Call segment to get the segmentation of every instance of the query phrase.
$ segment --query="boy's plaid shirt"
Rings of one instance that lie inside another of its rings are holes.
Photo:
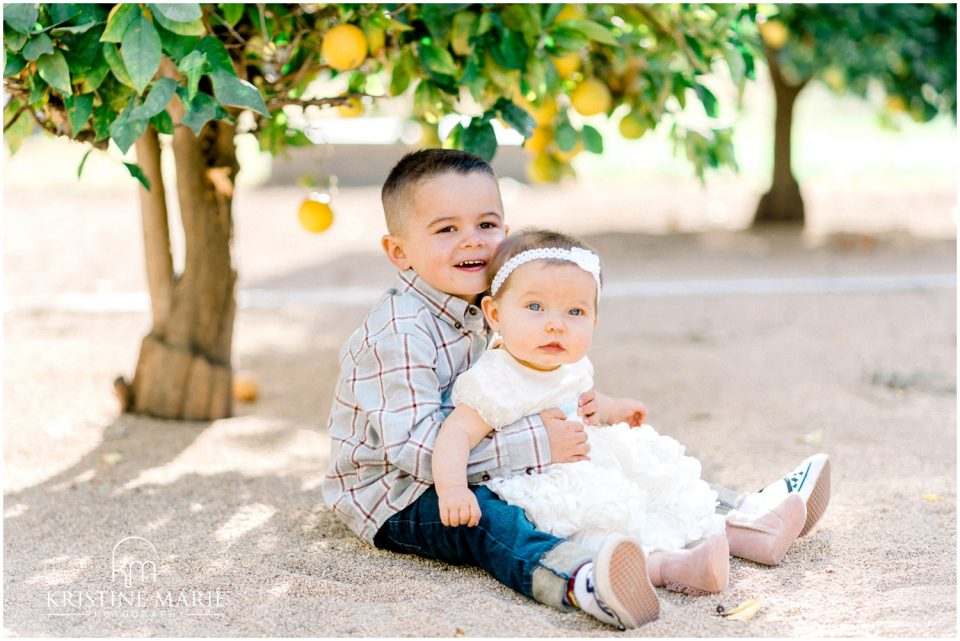
[[[487,348],[489,335],[480,309],[430,286],[411,270],[400,273],[397,285],[387,292],[340,350],[340,372],[328,426],[332,449],[323,489],[325,501],[362,538],[371,543],[377,531],[389,517],[413,503],[432,483],[431,452],[440,427],[453,408],[449,396],[457,376],[471,366]],[[489,436],[471,452],[467,471],[469,483],[480,483],[493,477],[541,471],[550,461],[548,437],[540,419],[534,415]]]

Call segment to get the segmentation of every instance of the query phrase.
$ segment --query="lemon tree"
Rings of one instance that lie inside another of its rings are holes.
[[[776,106],[773,177],[770,189],[760,200],[755,217],[756,222],[783,221],[802,222],[804,218],[803,202],[791,165],[791,146],[794,102],[810,80],[818,80],[837,93],[848,93],[866,98],[876,89],[885,95],[878,106],[881,122],[895,126],[897,117],[909,117],[920,122],[928,121],[941,113],[951,113],[956,118],[956,85],[957,18],[955,4],[859,4],[793,4],[761,5],[757,19],[760,42],[769,66],[775,92]]]
[[[209,420],[231,415],[232,381],[231,351],[237,280],[231,244],[237,134],[253,134],[263,150],[276,154],[288,147],[314,145],[303,128],[311,109],[335,108],[344,116],[365,117],[389,101],[425,126],[421,144],[463,148],[490,159],[497,150],[494,120],[518,131],[529,140],[531,180],[552,181],[574,174],[570,162],[578,153],[601,153],[604,141],[595,123],[632,114],[624,136],[665,126],[701,176],[707,168],[735,164],[729,130],[709,124],[692,131],[680,121],[684,110],[699,105],[709,118],[717,115],[718,101],[701,80],[709,73],[728,74],[740,87],[753,73],[753,53],[744,36],[754,33],[755,8],[745,5],[699,4],[420,4],[132,3],[110,4],[13,3],[4,5],[4,140],[12,152],[36,129],[89,144],[93,153],[112,144],[125,153],[135,149],[137,162],[123,162],[138,182],[153,325],[141,344],[134,377],[117,385],[124,410],[170,418]],[[186,237],[184,267],[176,272],[171,255],[166,192],[176,192]],[[305,228],[319,231],[333,222],[333,204],[309,200],[296,212]],[[159,157],[169,147],[176,163],[176,180],[164,185]],[[436,124],[446,114],[460,114],[460,122],[441,142]]]

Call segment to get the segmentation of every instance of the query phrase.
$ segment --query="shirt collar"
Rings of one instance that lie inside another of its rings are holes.
[[[466,329],[480,333],[486,333],[484,317],[479,307],[471,304],[455,296],[440,291],[429,284],[412,269],[398,272],[398,283],[396,289],[401,293],[409,293],[425,303],[432,313],[457,329]]]

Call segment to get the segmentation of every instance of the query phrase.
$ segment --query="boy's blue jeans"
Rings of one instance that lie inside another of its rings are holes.
[[[580,545],[537,530],[519,507],[509,505],[485,486],[470,486],[478,501],[482,515],[478,526],[447,527],[441,523],[436,490],[432,485],[417,501],[392,517],[377,532],[374,541],[376,547],[402,553],[409,553],[457,565],[473,565],[482,568],[505,585],[542,603],[564,610],[570,609],[564,600],[569,580],[579,567],[593,558],[593,553]]]

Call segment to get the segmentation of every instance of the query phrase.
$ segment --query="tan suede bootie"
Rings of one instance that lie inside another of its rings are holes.
[[[726,531],[731,555],[767,565],[776,565],[780,563],[790,546],[798,537],[805,524],[807,514],[805,500],[797,493],[791,493],[778,505],[772,510],[758,514],[747,514],[734,510],[727,514]]]
[[[656,550],[650,553],[648,561],[651,582],[658,587],[664,587],[669,590],[697,596],[717,593],[726,588],[729,580],[729,550],[727,538],[722,532],[700,542],[692,547],[679,550]]]

